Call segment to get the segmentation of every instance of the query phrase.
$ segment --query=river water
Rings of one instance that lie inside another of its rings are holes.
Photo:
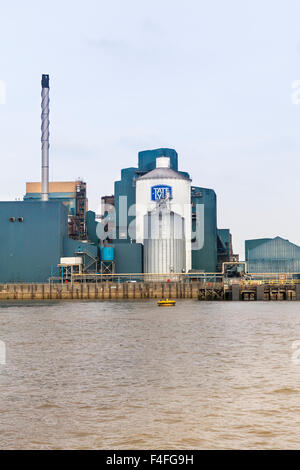
[[[104,302],[0,303],[0,340],[6,343],[6,364],[0,365],[0,449],[169,449],[298,448],[300,444],[300,361],[295,348],[300,340],[300,304],[296,302],[218,302],[178,301],[175,308],[158,308],[155,301],[137,301]]]

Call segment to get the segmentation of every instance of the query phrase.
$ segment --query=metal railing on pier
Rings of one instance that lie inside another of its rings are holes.
[[[64,276],[53,276],[49,278],[49,282],[54,283],[60,282],[63,283],[69,282],[74,283],[100,283],[104,282],[119,283],[134,283],[149,282],[154,283],[167,282],[165,283],[174,282],[182,282],[180,283],[192,282],[211,283],[212,285],[217,283],[219,284],[223,282],[223,277],[222,273],[165,273],[161,274],[153,273],[131,273],[113,274],[93,273],[89,274],[85,273],[69,273]]]
[[[161,274],[153,273],[111,273],[107,274],[99,273],[68,273],[63,276],[52,276],[48,279],[50,283],[87,283],[100,283],[104,282],[117,283],[175,283],[188,283],[195,282],[204,284],[208,287],[212,287],[215,285],[230,285],[238,283],[246,286],[266,284],[273,285],[294,285],[300,282],[300,273],[247,273],[238,278],[229,278],[223,273],[205,273],[201,272],[197,273],[194,272],[190,273],[165,273]]]

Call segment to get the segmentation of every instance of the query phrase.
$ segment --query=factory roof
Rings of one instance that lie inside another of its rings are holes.
[[[176,171],[170,168],[166,168],[162,167],[164,168],[156,168],[153,170],[138,178],[138,180],[153,179],[178,179],[190,181],[190,179],[182,174],[182,173]]]

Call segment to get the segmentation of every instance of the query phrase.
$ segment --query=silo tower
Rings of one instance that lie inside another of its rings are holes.
[[[156,162],[156,168],[137,179],[136,184],[136,242],[144,244],[144,273],[152,272],[161,274],[187,271],[191,269],[191,180],[181,173],[170,168],[170,159],[166,157],[157,157]]]

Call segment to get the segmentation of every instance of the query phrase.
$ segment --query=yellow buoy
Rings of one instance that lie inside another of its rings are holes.
[[[157,302],[158,306],[174,306],[176,305],[176,301],[167,299],[163,300],[161,300]]]

